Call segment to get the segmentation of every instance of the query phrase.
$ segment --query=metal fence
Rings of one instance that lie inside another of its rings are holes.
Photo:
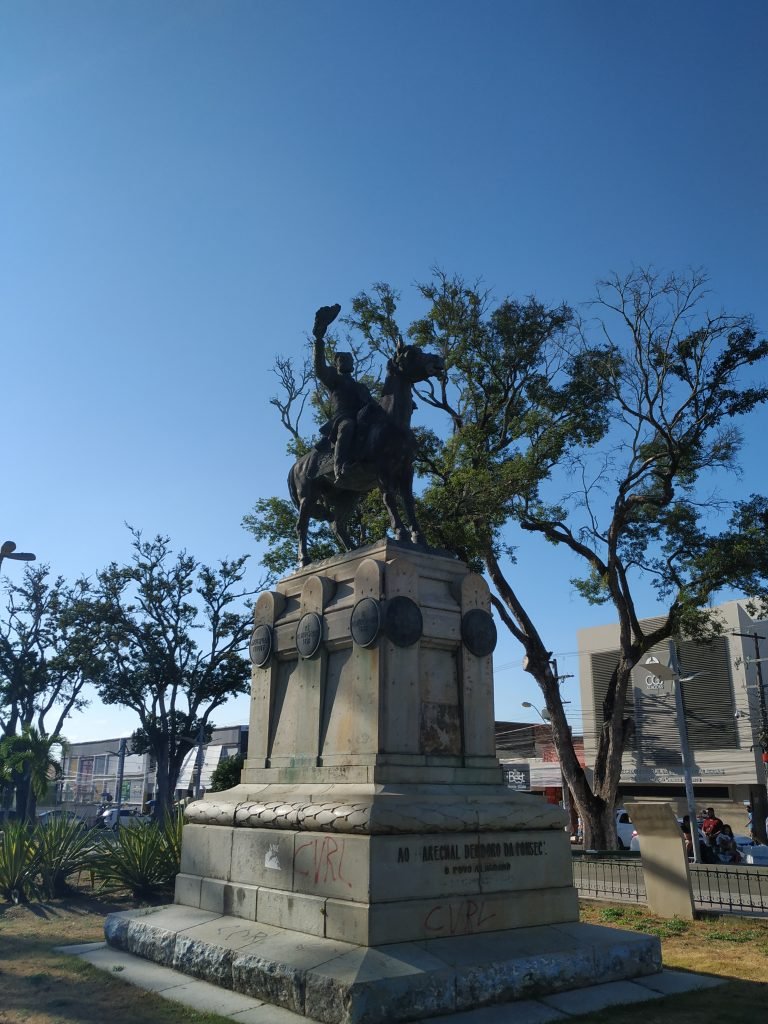
[[[581,897],[634,902],[646,902],[646,893],[642,865],[639,857],[623,857],[619,855],[581,854],[574,854],[572,862],[573,866],[574,883]]]
[[[690,864],[690,872],[694,904],[697,910],[745,914],[768,915],[768,867]],[[604,854],[574,854],[572,859],[574,883],[581,897],[622,902],[646,903],[646,893],[641,857],[612,852]]]
[[[694,903],[698,909],[726,912],[768,914],[768,868],[754,867],[748,865],[730,866],[697,865],[692,863],[690,870]]]

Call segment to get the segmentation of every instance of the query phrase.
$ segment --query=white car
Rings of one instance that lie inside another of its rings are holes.
[[[629,848],[633,852],[639,852],[640,848],[640,837],[635,829],[632,834]],[[699,843],[706,842],[704,835],[700,828],[698,828]],[[682,831],[683,818],[678,816],[677,819]]]
[[[628,813],[625,809],[621,808],[615,811],[616,829],[619,849],[624,850],[629,849],[633,835],[637,834]]]
[[[101,811],[96,820],[96,828],[101,828],[113,830],[117,829],[118,815],[117,807],[109,807]],[[119,817],[120,827],[134,827],[151,820],[149,816],[141,815],[130,809],[121,807]]]

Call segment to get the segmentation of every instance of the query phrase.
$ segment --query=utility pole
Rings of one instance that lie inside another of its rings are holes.
[[[120,828],[120,814],[122,803],[122,794],[123,786],[124,768],[127,746],[127,738],[121,738],[118,749],[118,768],[116,790],[116,797],[117,817],[116,830]]]
[[[645,665],[658,680],[671,683],[674,687],[678,731],[681,751],[686,797],[691,834],[691,843],[694,863],[701,863],[698,835],[697,814],[692,776],[693,766],[690,750],[685,715],[682,682],[691,680],[701,673],[696,673],[692,676],[682,678],[678,658],[676,641],[670,639],[670,662],[668,666],[660,663],[656,657],[652,656],[646,660]]]
[[[761,664],[764,659],[760,659],[759,641],[767,637],[755,632],[745,633],[734,631],[732,635],[753,640],[755,654],[753,659],[744,659],[747,665],[754,663],[756,667],[760,717],[760,726],[759,741],[761,749],[763,767],[765,774],[763,782],[760,802],[761,806],[755,806],[758,802],[752,798],[752,830],[762,842],[768,841],[766,833],[766,816],[768,812],[768,762],[765,757],[768,747],[768,709],[766,705],[766,696],[762,673]]]
[[[683,766],[686,796],[689,818],[692,851],[694,863],[698,864],[701,860],[701,854],[699,846],[698,825],[694,790],[692,778],[692,761],[689,744],[685,715],[681,674],[678,659],[676,642],[673,638],[670,643],[670,667],[675,675],[674,681],[676,708]]]
[[[196,800],[200,800],[201,783],[201,779],[203,764],[203,753],[205,741],[205,725],[201,722],[198,730],[197,745],[197,751],[195,769],[195,787],[194,791]]]
[[[116,816],[115,831],[117,832],[120,827],[120,815],[122,803],[122,794],[124,771],[124,766],[127,749],[127,738],[121,738],[119,742],[118,751],[108,750],[107,754],[118,756],[118,764],[116,780],[115,800],[116,802]]]

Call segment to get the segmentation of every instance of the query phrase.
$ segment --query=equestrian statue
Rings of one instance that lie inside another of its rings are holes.
[[[389,360],[380,400],[376,402],[365,385],[353,378],[354,360],[350,352],[336,352],[332,366],[326,362],[324,338],[327,330],[342,308],[338,304],[317,310],[313,330],[315,375],[330,393],[331,417],[320,429],[321,440],[292,466],[288,479],[289,492],[298,512],[299,563],[302,567],[308,565],[307,534],[310,518],[330,522],[336,537],[345,550],[353,547],[346,524],[361,496],[378,486],[395,539],[403,540],[409,533],[412,543],[423,545],[424,539],[416,517],[413,490],[414,460],[417,442],[409,424],[413,408],[412,389],[414,384],[442,374],[445,368],[442,357],[405,344],[399,337],[394,355]],[[398,510],[399,499],[410,528],[410,534]]]

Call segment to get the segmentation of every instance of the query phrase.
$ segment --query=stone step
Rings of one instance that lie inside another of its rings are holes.
[[[464,1013],[499,1004],[546,998],[571,990],[658,976],[661,968],[660,944],[656,937],[579,923],[544,926],[368,947],[313,936],[178,905],[109,915],[104,932],[111,946],[246,997],[272,1004],[324,1024],[389,1024]]]

